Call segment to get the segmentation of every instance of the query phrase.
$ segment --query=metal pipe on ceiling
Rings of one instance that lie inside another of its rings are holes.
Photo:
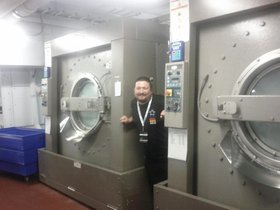
[[[22,4],[18,6],[13,10],[13,14],[19,17],[26,17],[34,13],[41,7],[46,5],[51,1],[49,0],[28,0],[22,3]]]

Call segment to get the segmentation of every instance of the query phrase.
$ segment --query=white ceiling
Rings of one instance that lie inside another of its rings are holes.
[[[169,0],[0,0],[0,19],[9,16],[14,11],[15,11],[22,16],[21,21],[42,23],[48,25],[53,25],[67,28],[82,29],[91,25],[100,24],[116,18],[125,17],[143,19],[150,19],[165,24],[169,24]]]
[[[98,18],[102,19],[107,17],[105,16],[110,16],[117,17],[124,16],[147,19],[148,18],[155,18],[164,15],[168,14],[169,10],[169,0],[106,0],[52,0],[45,8],[45,12],[50,15],[67,16],[75,17],[79,17],[87,19],[93,19]]]

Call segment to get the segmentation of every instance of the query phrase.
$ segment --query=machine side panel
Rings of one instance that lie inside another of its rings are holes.
[[[123,112],[118,114],[126,113],[131,116],[131,101],[134,97],[134,90],[135,80],[140,76],[146,76],[152,78],[153,90],[156,90],[156,54],[155,43],[141,40],[124,40],[124,59],[125,57],[123,71],[124,71],[123,78],[123,85],[124,97],[128,97],[124,99],[125,103],[123,107]],[[139,138],[138,133],[131,138],[123,138],[124,149],[123,153],[124,157],[124,165],[132,167],[136,163],[140,161],[143,163],[143,157],[142,148],[143,144],[139,143]],[[119,119],[121,115],[118,116],[117,119]]]
[[[134,97],[133,91],[136,78],[143,75],[154,78],[154,89],[156,89],[156,74],[155,43],[141,40],[135,40],[121,39],[112,41],[112,50],[113,56],[112,60],[113,72],[115,76],[114,82],[119,81],[121,84],[121,96],[112,97],[112,124],[114,125],[112,128],[112,136],[114,137],[113,146],[116,149],[112,151],[112,161],[116,164],[121,166],[125,170],[129,170],[135,167],[140,167],[143,163],[143,158],[142,145],[139,143],[137,134],[135,128],[132,126],[125,126],[120,123],[119,120],[122,115],[131,115],[131,101]],[[121,162],[116,162],[120,160],[124,160]]]

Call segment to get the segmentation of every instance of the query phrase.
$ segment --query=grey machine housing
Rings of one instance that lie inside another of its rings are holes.
[[[122,125],[119,120],[123,114],[130,115],[130,103],[133,97],[134,82],[137,77],[145,75],[153,79],[154,92],[163,93],[163,85],[159,81],[164,81],[164,66],[167,59],[167,42],[169,33],[168,26],[155,23],[150,21],[121,19],[99,25],[86,31],[79,32],[78,36],[83,36],[90,41],[85,46],[79,45],[80,49],[74,50],[58,44],[59,38],[46,43],[46,60],[51,60],[51,65],[47,68],[50,72],[49,77],[43,79],[42,83],[44,87],[43,96],[43,108],[46,119],[46,148],[39,151],[39,167],[40,181],[96,209],[143,210],[151,207],[151,197],[147,186],[145,170],[143,166],[143,159],[142,146],[139,142],[134,128]]]
[[[280,64],[279,18],[280,14],[280,0],[246,0],[218,1],[190,0],[190,24],[191,30],[189,46],[189,69],[186,87],[184,94],[189,96],[188,105],[189,109],[185,114],[187,118],[188,140],[188,156],[186,161],[169,160],[169,166],[168,181],[155,187],[155,205],[157,209],[179,210],[183,209],[218,210],[232,209],[253,210],[280,210],[280,175],[279,122],[280,98],[279,86]],[[180,176],[182,169],[187,171],[187,177]],[[186,184],[184,192],[178,186]]]

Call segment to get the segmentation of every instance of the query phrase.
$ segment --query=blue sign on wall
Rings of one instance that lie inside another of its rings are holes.
[[[177,42],[172,42],[171,45],[171,62],[184,61],[184,50],[185,52],[184,45],[185,47],[184,41],[175,41]]]

